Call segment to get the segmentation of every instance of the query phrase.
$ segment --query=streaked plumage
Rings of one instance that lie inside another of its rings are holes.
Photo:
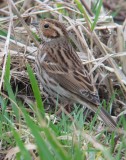
[[[99,97],[95,87],[92,82],[91,79],[83,65],[80,59],[72,46],[69,41],[68,36],[67,30],[65,29],[64,25],[59,22],[55,20],[47,19],[43,20],[41,20],[39,24],[39,32],[41,37],[45,42],[40,46],[38,54],[36,58],[36,71],[38,78],[40,81],[44,89],[53,97],[57,97],[57,95],[59,95],[59,99],[64,103],[68,102],[75,103],[77,102],[89,108],[93,111],[96,112],[100,103],[99,101]],[[104,120],[107,125],[115,129],[116,125],[116,124],[108,113],[102,108],[99,112],[100,117]]]

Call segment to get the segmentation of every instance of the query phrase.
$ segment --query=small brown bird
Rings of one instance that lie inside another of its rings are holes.
[[[81,60],[72,46],[69,41],[68,34],[67,30],[66,30],[65,26],[58,21],[50,19],[44,19],[46,20],[41,20],[39,23],[39,33],[44,42],[40,47],[36,59],[36,72],[42,86],[48,93],[50,95],[56,98],[58,94],[58,96],[60,100],[63,104],[70,103],[79,103],[89,108],[93,111],[96,112],[100,104],[99,99],[98,93],[97,93],[96,89],[91,80],[91,77],[89,76],[87,71],[82,64]],[[103,119],[107,126],[111,127],[112,129],[116,128],[116,124],[115,122],[107,112],[102,108],[101,108],[99,112],[99,116]]]

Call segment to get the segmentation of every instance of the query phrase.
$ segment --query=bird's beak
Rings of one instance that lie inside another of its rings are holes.
[[[33,22],[30,24],[37,28],[39,27],[39,26],[38,22]]]

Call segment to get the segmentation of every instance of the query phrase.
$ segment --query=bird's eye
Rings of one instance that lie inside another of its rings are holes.
[[[48,29],[46,28],[49,28],[49,24],[45,24],[44,27],[44,28]]]

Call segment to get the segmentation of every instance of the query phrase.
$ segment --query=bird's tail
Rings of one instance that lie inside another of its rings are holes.
[[[98,113],[98,114],[105,123],[108,128],[109,126],[109,130],[112,131],[114,131],[122,135],[123,133],[123,135],[126,134],[126,133],[122,128],[118,128],[118,126],[116,122],[115,122],[111,116],[104,108],[100,107],[99,107],[88,102],[83,101],[80,99],[78,99],[78,102],[84,106],[92,110],[93,112]]]
[[[109,113],[103,108],[101,108],[99,112],[99,115],[103,120],[107,126],[107,128],[108,126],[110,131],[114,131],[121,135],[124,134],[122,135],[126,134],[126,133],[122,128],[118,128],[117,124],[113,119]]]
[[[117,124],[116,123],[111,116],[103,107],[99,108],[99,107],[87,102],[87,103],[80,101],[82,105],[83,105],[88,108],[89,108],[96,113],[97,111],[98,113],[98,114],[105,123],[107,126],[108,128],[109,126],[111,130],[115,130],[113,129],[117,128]]]
[[[109,129],[115,129],[117,126],[116,122],[115,122],[109,113],[103,108],[101,108],[99,112],[99,115],[103,120],[108,127],[112,127]]]

